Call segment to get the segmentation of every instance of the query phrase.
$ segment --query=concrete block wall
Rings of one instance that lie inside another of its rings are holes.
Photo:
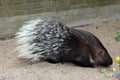
[[[0,17],[7,17],[20,15],[24,15],[33,14],[45,12],[50,12],[54,11],[55,12],[67,10],[76,9],[91,7],[101,6],[112,5],[119,4],[120,2],[120,0],[0,0]]]
[[[13,37],[16,32],[17,31],[19,27],[21,27],[24,22],[30,20],[41,18],[51,18],[60,20],[60,21],[65,23],[69,27],[71,27],[81,25],[89,24],[99,22],[107,20],[114,20],[119,18],[120,20],[120,0],[0,0],[0,39],[9,38],[9,37]]]

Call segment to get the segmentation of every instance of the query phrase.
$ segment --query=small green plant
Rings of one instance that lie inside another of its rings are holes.
[[[115,39],[118,41],[120,41],[120,30],[118,30],[115,35]]]

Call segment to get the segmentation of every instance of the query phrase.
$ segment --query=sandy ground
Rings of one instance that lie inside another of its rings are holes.
[[[114,72],[111,70],[113,67],[117,69],[118,67],[118,66],[114,61],[114,63],[111,67],[107,68],[103,68],[101,69],[106,69],[110,72],[113,73],[113,77],[107,77],[103,75],[103,74],[98,71],[99,68],[85,68],[74,65],[69,63],[61,64],[51,64],[46,62],[42,62],[33,64],[26,62],[28,61],[21,60],[16,57],[17,56],[17,52],[13,52],[16,46],[15,44],[15,40],[13,39],[8,40],[0,41],[0,80],[118,80],[114,75],[115,72]],[[116,31],[120,29],[120,21],[116,21],[112,22],[100,23],[90,25],[85,27],[78,27],[78,29],[83,29],[91,32],[97,36],[102,42],[109,52],[113,59],[114,59],[114,57],[119,55],[120,57],[120,42],[115,41],[114,36]]]

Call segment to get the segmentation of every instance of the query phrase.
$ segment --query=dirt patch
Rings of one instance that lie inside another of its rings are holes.
[[[15,40],[13,39],[9,39],[11,40],[4,40],[0,41],[0,80],[117,80],[117,78],[115,76],[111,77],[107,77],[102,74],[98,71],[98,68],[85,68],[81,67],[71,64],[67,63],[63,64],[51,64],[46,62],[42,62],[34,64],[27,63],[26,61],[20,60],[15,56],[17,56],[17,52],[13,52],[16,46],[15,44]],[[96,35],[102,42],[105,47],[106,47],[113,59],[117,56],[119,55],[120,57],[120,41],[116,41],[114,38],[115,32],[118,30],[120,30],[120,21],[116,21],[112,22],[102,23],[94,24],[84,27],[78,27],[77,29],[87,30],[88,31]],[[106,69],[115,75],[114,74],[114,72],[110,70],[113,68],[113,67],[117,69],[118,69],[118,65],[114,62],[112,66],[108,68],[103,68],[101,69]]]

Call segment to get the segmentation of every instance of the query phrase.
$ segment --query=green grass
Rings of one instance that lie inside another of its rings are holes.
[[[120,41],[120,30],[118,30],[115,35],[115,37],[116,41]]]

